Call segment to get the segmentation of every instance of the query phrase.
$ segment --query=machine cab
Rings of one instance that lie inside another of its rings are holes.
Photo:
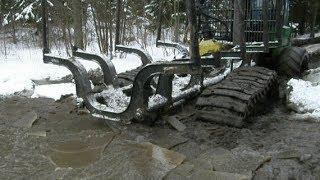
[[[199,22],[200,26],[200,37],[204,39],[214,39],[226,42],[231,42],[235,43],[239,37],[234,34],[241,34],[236,32],[240,30],[238,21],[239,17],[239,10],[235,3],[241,3],[244,11],[244,17],[245,37],[246,43],[256,44],[264,41],[264,37],[268,37],[268,42],[272,44],[275,43],[282,45],[288,44],[291,32],[288,26],[289,6],[289,0],[227,0],[225,1],[220,1],[220,3],[216,1],[201,1]],[[263,13],[264,9],[267,13],[265,18]],[[267,30],[263,29],[267,26]],[[263,35],[267,32],[266,36]]]

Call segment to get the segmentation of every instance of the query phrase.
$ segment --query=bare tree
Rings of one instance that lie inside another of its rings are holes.
[[[81,2],[82,1],[76,0],[72,0],[72,12],[74,28],[74,45],[78,47],[79,48],[84,49],[84,43],[83,38],[84,40],[83,25],[83,8]]]
[[[312,20],[310,28],[311,29],[310,38],[315,38],[315,29],[318,13],[319,8],[319,4],[320,4],[318,0],[314,0],[312,1],[314,5],[312,9]]]
[[[122,0],[117,0],[117,8],[116,19],[117,17],[116,22],[116,30],[115,43],[116,45],[120,44],[120,28],[121,22],[122,12],[121,14],[122,10]]]

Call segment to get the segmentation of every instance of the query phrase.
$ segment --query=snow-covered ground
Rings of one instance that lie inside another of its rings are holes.
[[[29,90],[33,89],[34,83],[33,85],[32,79],[43,79],[47,78],[54,79],[59,79],[71,73],[65,68],[51,65],[47,65],[42,62],[42,51],[39,49],[17,49],[16,51],[12,51],[8,56],[0,55],[1,62],[0,60],[0,95],[5,96],[11,95],[17,92],[25,90]]]
[[[304,34],[296,37],[298,38],[296,39],[306,39],[310,38],[310,34]],[[315,32],[315,37],[320,37],[320,32],[316,33]]]
[[[309,70],[308,75],[307,75],[302,79],[291,79],[288,83],[288,90],[289,92],[288,97],[288,106],[295,111],[302,117],[315,119],[320,122],[320,68],[312,70]]]
[[[61,83],[63,84],[59,84],[43,85],[35,87],[33,95],[32,94],[31,98],[35,98],[46,97],[51,98],[55,100],[59,100],[60,99],[62,95],[68,95],[68,94],[72,95],[76,94],[76,88],[74,83]]]
[[[42,60],[42,51],[40,48],[18,47],[11,46],[7,50],[6,55],[2,52],[0,52],[0,96],[9,96],[22,91],[34,91],[35,94],[31,97],[47,97],[57,99],[62,95],[71,94],[75,94],[75,88],[73,84],[48,85],[36,86],[32,80],[41,80],[45,79],[54,80],[58,80],[71,74],[71,73],[67,68],[55,66],[55,65],[44,64]],[[140,60],[136,55],[128,54],[120,58],[116,57],[111,61],[114,63],[117,73],[128,71],[142,65]],[[153,46],[147,49],[155,61],[170,60],[176,56],[173,50],[166,50],[163,48],[157,48]],[[81,60],[80,61],[87,70],[95,69],[99,67],[97,63]],[[53,54],[56,54],[60,56],[67,56],[59,50],[53,50]],[[90,52],[95,52],[97,48],[88,48]]]
[[[313,45],[309,45],[304,47],[308,52],[310,54],[319,54],[320,52],[320,44],[311,44]]]

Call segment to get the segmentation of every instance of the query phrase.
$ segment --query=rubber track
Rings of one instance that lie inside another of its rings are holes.
[[[245,120],[255,112],[257,105],[266,99],[267,94],[275,88],[277,83],[277,75],[274,71],[261,67],[241,67],[233,72],[224,80],[219,84],[206,88],[197,100],[196,105],[197,116],[199,119],[211,122],[224,124],[237,127],[241,127],[245,124]]]

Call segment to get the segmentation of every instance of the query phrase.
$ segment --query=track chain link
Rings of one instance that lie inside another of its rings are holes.
[[[224,124],[237,127],[241,127],[245,124],[245,120],[255,112],[256,106],[264,100],[265,100],[270,91],[274,91],[277,84],[277,76],[276,72],[262,67],[241,67],[233,72],[224,80],[218,84],[207,88],[203,92],[197,100],[196,107],[197,115],[199,119],[211,122]]]

